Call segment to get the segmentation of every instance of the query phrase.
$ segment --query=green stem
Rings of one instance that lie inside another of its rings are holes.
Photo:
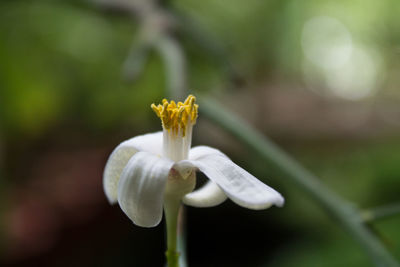
[[[177,235],[178,239],[177,241],[177,245],[179,253],[179,261],[180,267],[186,267],[187,265],[186,243],[186,229],[185,210],[185,206],[181,205],[179,212],[178,218]]]
[[[174,199],[176,198],[171,199],[165,198],[164,208],[166,220],[167,236],[167,252],[166,250],[167,266],[170,267],[179,267],[179,253],[177,250],[177,236],[178,216],[180,207],[180,203],[179,199]]]
[[[397,204],[392,204],[383,206],[368,210],[363,211],[361,214],[362,217],[365,222],[369,222],[374,221],[380,219],[398,214],[400,214],[400,203],[395,203]]]
[[[376,266],[400,266],[397,262],[367,227],[363,223],[359,210],[355,208],[352,204],[340,197],[323,184],[322,184],[318,178],[307,170],[266,137],[262,135],[245,122],[241,120],[231,112],[224,109],[217,103],[209,98],[200,98],[199,103],[201,107],[201,114],[205,116],[230,133],[256,153],[262,159],[272,167],[274,167],[281,175],[294,183],[306,193],[317,203],[323,207],[334,219],[340,223],[365,250],[371,257]]]

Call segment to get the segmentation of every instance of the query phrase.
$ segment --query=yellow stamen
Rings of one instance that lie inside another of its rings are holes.
[[[190,122],[193,126],[195,124],[198,114],[198,106],[199,105],[195,104],[196,99],[193,95],[189,95],[186,100],[182,104],[182,102],[175,103],[173,100],[169,102],[165,99],[162,100],[162,106],[160,103],[157,107],[154,103],[150,106],[156,114],[161,120],[164,128],[168,130],[168,131],[172,129],[175,133],[178,133],[178,130],[181,129],[183,134],[181,135],[185,136],[187,126]]]

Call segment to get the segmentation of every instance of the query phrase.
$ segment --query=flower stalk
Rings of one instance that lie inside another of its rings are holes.
[[[180,206],[180,200],[175,198],[165,198],[164,209],[166,219],[167,239],[167,249],[166,253],[167,265],[169,267],[179,267],[179,258],[180,254],[177,250],[177,234],[178,218]]]

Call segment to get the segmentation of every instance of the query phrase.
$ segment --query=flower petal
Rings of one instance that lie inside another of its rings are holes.
[[[130,158],[137,152],[141,151],[145,151],[150,152],[157,155],[162,153],[162,132],[153,133],[137,136],[125,141],[118,145],[111,154],[107,162],[104,170],[103,179],[103,187],[108,200],[112,204],[117,203],[117,192],[118,182],[123,169],[126,165]]]
[[[221,190],[217,184],[210,180],[204,185],[200,188],[190,193],[185,195],[182,201],[187,205],[195,207],[211,207],[216,206],[224,202],[227,198],[226,194]]]
[[[168,176],[171,168],[175,162],[168,159],[160,157],[148,152],[138,152],[130,159],[127,165],[123,170],[118,186],[118,201],[121,208],[124,212],[136,225],[144,227],[153,227],[159,224],[162,217],[163,204],[164,198],[164,192]]]
[[[187,205],[197,207],[212,207],[220,204],[226,200],[227,198],[226,194],[222,191],[218,185],[212,181],[208,181],[207,183],[200,188],[186,195],[185,196],[182,201]],[[223,153],[216,149],[211,148],[206,146],[198,146],[192,148],[189,153],[189,159],[195,160],[209,154],[216,154],[220,155],[225,156]],[[188,173],[191,173],[195,167],[190,161],[180,161],[173,166],[180,173],[182,177],[188,176]]]
[[[189,152],[189,160],[196,160],[205,156],[212,155],[210,154],[215,154],[223,156],[229,159],[226,155],[219,150],[211,147],[205,146],[195,146],[197,147],[192,147]]]
[[[264,184],[252,175],[231,161],[228,157],[218,150],[203,146],[192,149],[190,155],[190,159],[181,163],[186,164],[189,162],[199,169],[201,171],[220,187],[231,200],[241,206],[252,209],[264,209],[269,207],[274,204],[277,206],[281,206],[285,203],[283,197],[276,191],[272,188]]]

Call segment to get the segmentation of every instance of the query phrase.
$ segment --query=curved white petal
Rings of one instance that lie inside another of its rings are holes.
[[[212,207],[220,204],[226,200],[227,198],[226,194],[221,190],[217,184],[210,180],[204,185],[200,188],[186,195],[182,200],[186,205],[197,207]],[[206,155],[212,154],[216,154],[220,155],[225,156],[223,153],[216,149],[210,147],[204,146],[198,146],[192,148],[189,153],[189,159],[196,160]],[[174,169],[175,169],[180,173],[182,177],[187,177],[189,173],[191,173],[195,167],[190,161],[180,161],[174,165]]]
[[[163,204],[164,198],[164,192],[168,176],[171,168],[175,162],[168,159],[160,157],[148,152],[138,152],[131,158],[126,166],[123,170],[118,186],[118,201],[121,208],[124,212],[136,225],[144,227],[153,227],[159,224],[162,217]]]
[[[210,180],[204,185],[200,188],[190,193],[185,195],[182,201],[187,205],[195,207],[211,207],[216,206],[224,202],[227,198],[226,194],[221,190],[217,184]]]
[[[158,132],[137,136],[123,142],[117,146],[111,154],[106,164],[103,175],[103,188],[108,200],[112,204],[117,203],[117,192],[118,182],[123,169],[126,165],[130,158],[137,152],[141,151],[145,151],[161,155],[162,151],[162,132]]]
[[[228,158],[226,155],[219,150],[211,147],[205,146],[195,146],[197,147],[192,147],[189,152],[189,160],[196,160],[205,156],[211,155],[214,154],[220,155],[225,157]]]
[[[191,163],[206,175],[211,180],[219,186],[231,200],[241,206],[252,209],[264,209],[269,207],[274,204],[281,207],[284,203],[284,198],[276,191],[272,188],[264,184],[252,175],[234,163],[220,151],[209,147],[202,146],[195,148],[191,151],[189,160],[181,163],[184,164]]]

